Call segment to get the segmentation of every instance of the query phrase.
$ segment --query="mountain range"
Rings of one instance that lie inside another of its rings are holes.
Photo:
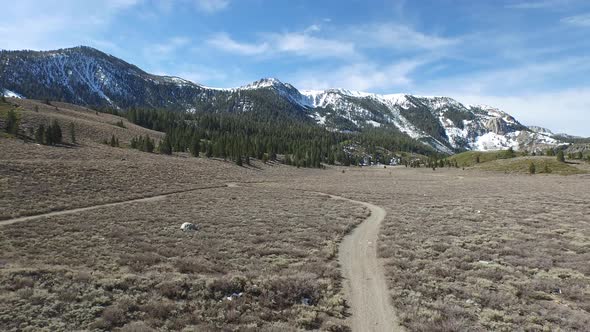
[[[265,78],[241,87],[228,89],[211,88],[177,77],[150,74],[131,64],[93,48],[82,46],[52,51],[0,51],[0,90],[5,96],[37,99],[57,100],[97,108],[158,108],[172,111],[245,112],[257,112],[263,109],[282,112],[300,121],[313,122],[330,130],[354,132],[376,127],[404,133],[444,154],[467,150],[492,150],[512,148],[516,150],[538,150],[563,144],[560,138],[547,129],[523,125],[512,116],[494,107],[482,105],[465,105],[449,97],[428,97],[405,94],[390,94],[382,95],[342,89],[331,89],[318,91],[302,90],[273,78]]]

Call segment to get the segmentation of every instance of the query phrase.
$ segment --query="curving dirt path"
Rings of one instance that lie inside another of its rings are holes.
[[[371,213],[369,217],[344,238],[339,247],[339,262],[342,268],[344,279],[343,288],[352,312],[350,322],[353,331],[402,331],[390,301],[383,270],[377,258],[376,247],[380,226],[386,214],[384,209],[370,203],[353,200],[339,196],[316,192],[317,194],[326,195],[333,199],[344,200],[356,204],[363,205],[370,209]],[[228,183],[223,185],[211,186],[178,191],[146,197],[53,212],[30,216],[26,216],[0,221],[1,226],[43,218],[87,211],[105,207],[109,207],[138,202],[151,202],[160,200],[172,195],[194,191],[226,187],[233,188],[239,187],[239,183]]]
[[[352,313],[350,320],[352,331],[403,331],[398,322],[390,300],[383,269],[377,258],[376,244],[380,226],[386,215],[386,211],[381,207],[365,202],[353,200],[338,196],[329,195],[332,199],[344,200],[353,203],[363,205],[370,209],[372,215],[354,229],[352,233],[345,237],[339,246],[339,262],[342,268],[344,279],[344,291],[347,296]]]
[[[95,205],[79,208],[69,209],[28,216],[24,216],[5,220],[0,220],[0,226],[10,225],[16,223],[29,221],[35,219],[43,218],[62,215],[86,211],[92,210],[100,208],[117,206],[130,203],[141,202],[151,202],[163,199],[171,195],[201,190],[221,188],[232,187],[232,184],[224,184],[222,185],[210,186],[176,191],[140,198],[107,203]]]

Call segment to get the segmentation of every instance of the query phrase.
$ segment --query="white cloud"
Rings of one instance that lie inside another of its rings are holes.
[[[412,84],[411,73],[420,66],[427,62],[423,60],[407,60],[383,66],[372,63],[364,62],[345,65],[335,69],[325,68],[317,68],[295,74],[293,81],[298,88],[315,90],[316,89],[341,88],[364,91],[378,90],[398,88],[406,88]]]
[[[590,13],[586,13],[586,14],[571,16],[564,18],[560,21],[566,24],[581,27],[590,27]]]
[[[209,13],[214,13],[225,9],[229,6],[230,2],[229,0],[195,0],[195,3],[198,9],[204,12]]]
[[[505,68],[472,72],[466,74],[442,78],[423,83],[419,88],[419,93],[424,94],[436,94],[441,95],[454,93],[469,95],[476,94],[509,95],[517,91],[523,92],[537,90],[548,82],[557,82],[561,79],[567,79],[576,74],[590,69],[590,56],[582,56],[578,57],[564,58],[553,61],[534,63]]]
[[[56,1],[43,1],[21,0],[3,8],[3,18],[0,22],[0,37],[1,43],[0,48],[7,49],[53,49],[63,47],[68,47],[88,42],[97,31],[103,31],[121,11],[127,10],[139,4],[142,0],[108,0],[104,2],[95,2],[68,0]]]
[[[232,53],[249,56],[262,54],[268,51],[269,47],[268,43],[263,42],[258,44],[252,43],[247,43],[239,42],[231,38],[228,34],[224,33],[218,33],[207,40],[207,44],[220,50]]]
[[[334,39],[319,38],[305,33],[285,33],[281,34],[275,34],[271,36],[271,40],[274,50],[278,52],[289,53],[301,56],[314,57],[350,57],[355,55],[355,48],[353,43]]]
[[[526,1],[513,3],[506,6],[507,8],[528,10],[526,9],[550,9],[563,7],[577,2],[576,0],[538,0],[536,1]]]
[[[146,49],[147,52],[155,52],[162,56],[168,55],[189,44],[191,40],[187,37],[177,36],[170,39],[163,43],[158,43],[153,45]]]
[[[350,30],[353,37],[362,46],[374,48],[388,48],[402,50],[417,50],[415,49],[430,50],[437,49],[458,44],[461,39],[442,37],[435,35],[422,33],[406,25],[387,23],[360,26],[352,27]]]
[[[265,55],[288,54],[313,58],[334,57],[349,57],[355,55],[354,44],[330,39],[326,39],[313,36],[307,33],[294,33],[266,34],[261,42],[255,43],[238,42],[225,33],[218,33],[207,40],[207,44],[218,49],[226,52],[249,56],[256,55]]]

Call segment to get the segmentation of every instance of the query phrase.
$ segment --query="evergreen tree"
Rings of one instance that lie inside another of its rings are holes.
[[[529,172],[531,175],[536,173],[536,168],[534,163],[532,162],[530,162],[529,165]]]
[[[564,163],[565,161],[564,153],[561,149],[557,154],[557,160],[560,162]]]
[[[549,156],[555,156],[555,153],[553,149],[549,149],[546,151],[546,155]]]
[[[62,143],[63,136],[62,135],[62,131],[57,120],[53,120],[53,121],[50,127],[51,128],[52,144],[53,145]]]
[[[42,124],[40,124],[38,128],[35,132],[35,141],[40,144],[42,144],[44,143],[45,133],[45,126]]]
[[[45,132],[45,136],[44,141],[46,145],[53,145],[55,144],[53,139],[54,137],[53,131],[53,127],[54,126],[50,125],[46,128]]]
[[[513,158],[515,157],[515,153],[512,147],[510,147],[507,151],[507,158]]]
[[[162,154],[171,155],[172,153],[172,146],[170,140],[170,138],[168,134],[166,134],[163,140],[161,140],[158,147],[158,151]]]
[[[190,148],[191,155],[195,157],[199,157],[200,147],[200,140],[197,136],[193,136],[192,139],[191,143]]]
[[[75,130],[75,126],[73,122],[71,122],[69,128],[70,135],[70,139],[72,144],[76,144],[76,137]]]
[[[13,110],[8,111],[8,112],[5,124],[5,128],[6,132],[10,134],[15,136],[18,134],[19,124],[18,118],[16,112]]]
[[[153,153],[155,148],[155,144],[154,140],[149,138],[146,133],[145,144],[145,151],[149,153]]]
[[[206,157],[209,158],[211,158],[213,155],[213,147],[211,143],[209,143],[211,142],[207,143],[206,153]]]

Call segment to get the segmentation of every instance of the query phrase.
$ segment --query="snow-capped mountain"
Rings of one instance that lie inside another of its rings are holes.
[[[177,77],[152,75],[124,61],[89,47],[77,47],[68,49],[42,52],[28,51],[0,51],[0,91],[6,91],[3,95],[42,99],[58,100],[87,106],[120,108],[139,107],[179,110],[222,112],[262,112],[266,115],[288,116],[302,121],[315,122],[332,130],[352,132],[376,127],[403,133],[430,146],[439,151],[448,153],[465,149],[488,150],[507,148],[522,149],[539,149],[561,144],[551,132],[537,127],[527,128],[508,114],[492,107],[481,105],[466,105],[447,97],[426,97],[403,94],[381,95],[341,89],[330,89],[322,91],[301,91],[291,85],[272,78],[263,79],[238,88],[227,89],[209,88]]]

